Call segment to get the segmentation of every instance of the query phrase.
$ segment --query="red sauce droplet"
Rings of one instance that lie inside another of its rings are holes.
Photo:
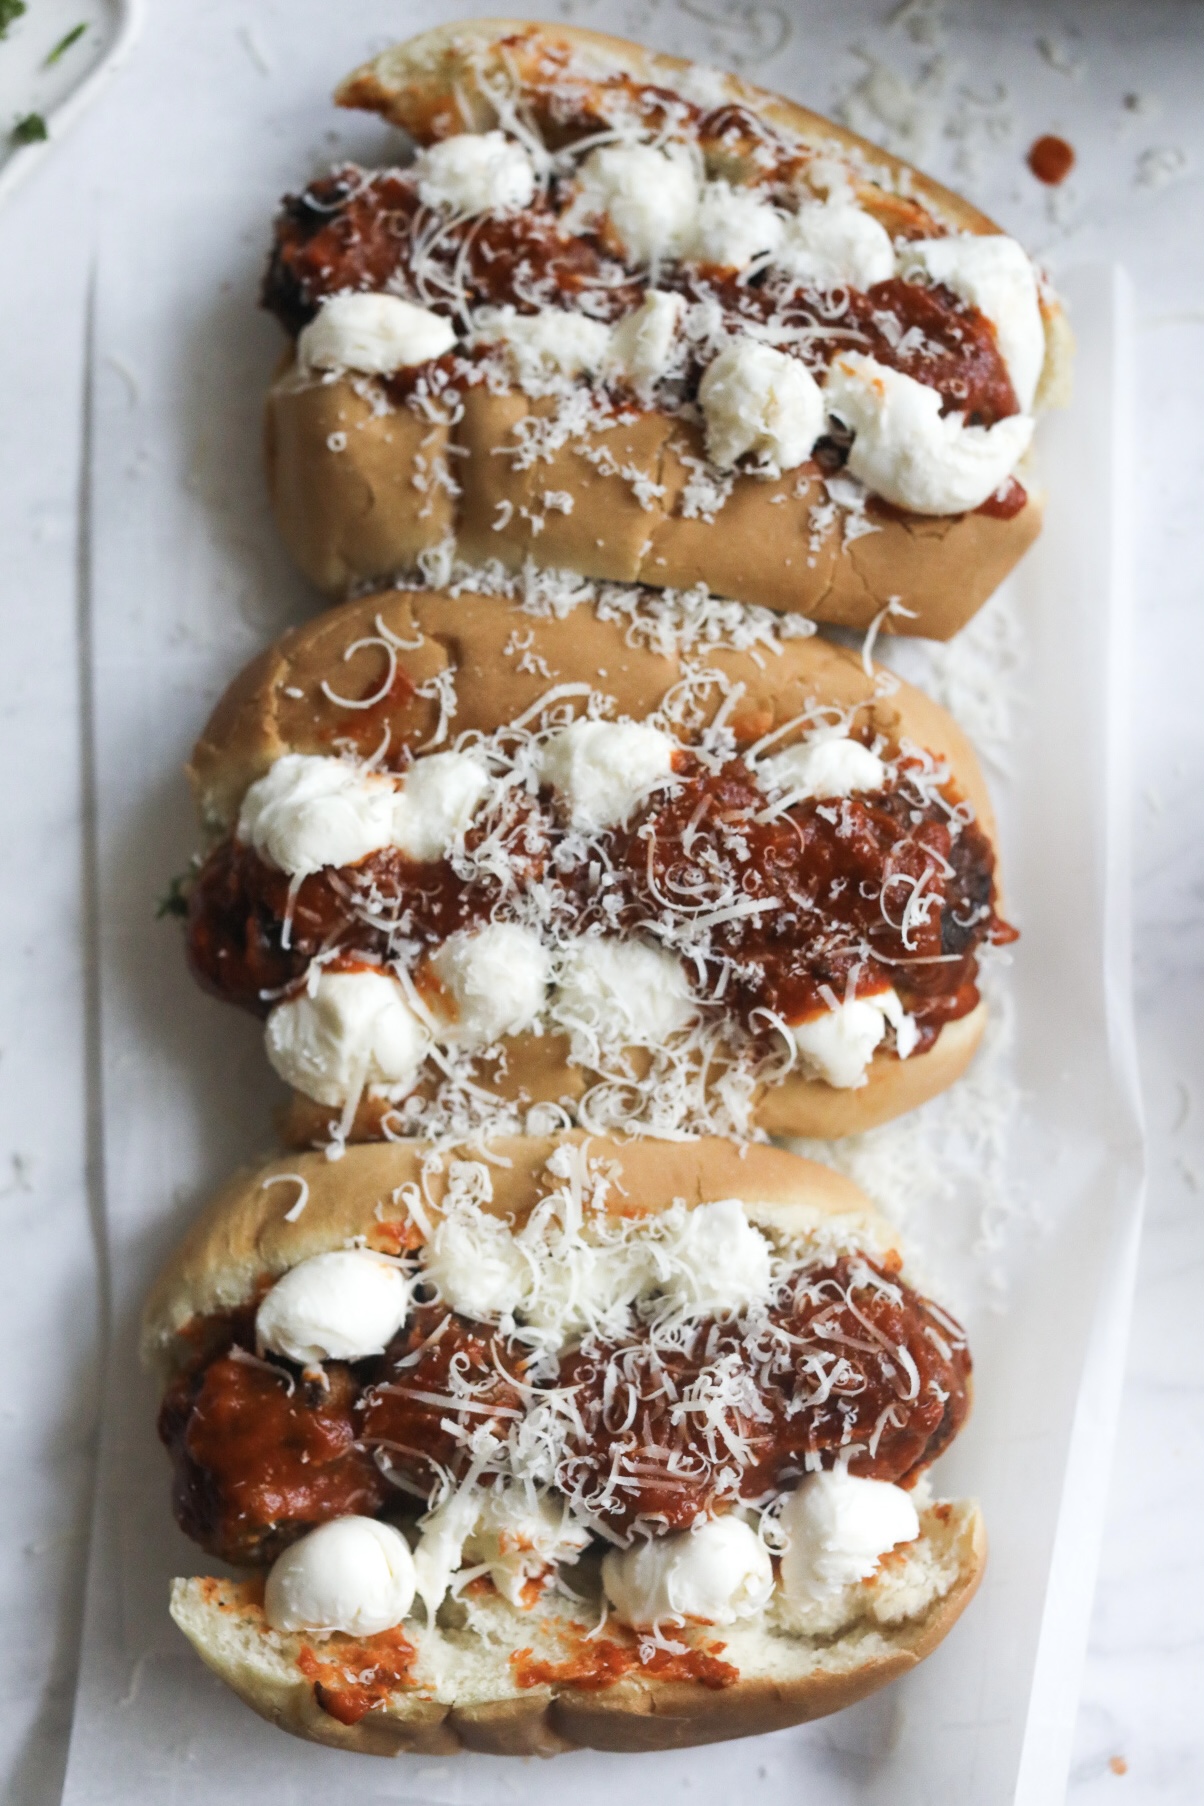
[[[1075,150],[1067,141],[1056,135],[1043,135],[1033,142],[1029,150],[1027,159],[1029,167],[1036,178],[1046,185],[1053,186],[1061,184],[1070,173],[1076,162]]]
[[[1014,478],[1009,478],[975,511],[989,517],[1005,520],[1013,518],[1021,512],[1026,505],[1028,499],[1026,489]]]

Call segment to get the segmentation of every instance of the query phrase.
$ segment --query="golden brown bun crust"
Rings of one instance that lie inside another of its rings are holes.
[[[403,655],[406,669],[418,684],[450,666],[456,670],[456,731],[491,731],[528,710],[553,684],[604,671],[619,712],[639,720],[652,713],[682,674],[683,660],[627,645],[623,622],[603,621],[585,604],[562,619],[532,619],[498,598],[391,591],[344,605],[291,632],[244,670],[218,704],[193,754],[190,771],[202,819],[221,828],[234,822],[244,792],[284,752],[329,753],[347,718],[320,689],[324,680],[339,693],[364,693],[384,663],[381,651],[364,651],[345,664],[344,651],[383,626],[406,642],[421,641]],[[734,724],[751,739],[789,721],[816,699],[865,711],[860,720],[893,740],[909,740],[948,760],[955,781],[993,842],[994,818],[981,768],[965,735],[945,710],[910,684],[881,699],[858,654],[815,637],[783,642],[781,655],[707,651],[705,660],[745,687]],[[868,1129],[935,1096],[964,1071],[981,1037],[986,1011],[981,1008],[943,1029],[933,1049],[902,1062],[888,1054],[874,1057],[866,1086],[845,1092],[794,1072],[760,1099],[753,1120],[766,1133],[829,1137]],[[562,1036],[519,1036],[506,1044],[506,1076],[481,1080],[505,1099],[574,1104],[585,1090],[584,1074],[570,1063]],[[281,1123],[286,1144],[305,1147],[326,1138],[339,1113],[297,1097]],[[373,716],[378,736],[388,719],[392,744],[422,745],[434,729],[436,704],[418,700],[391,716]],[[522,672],[505,652],[517,625],[530,633],[550,675]],[[376,1137],[389,1107],[366,1099],[352,1128],[352,1139]],[[703,709],[712,714],[722,700],[717,694]]]
[[[374,419],[371,405],[346,380],[331,384],[299,383],[289,356],[270,389],[264,424],[264,455],[269,490],[286,545],[301,570],[323,590],[340,593],[366,575],[384,576],[398,570],[416,569],[419,554],[455,528],[452,500],[440,489],[423,496],[412,484],[418,460],[445,456],[450,437],[447,428],[425,422],[403,407]],[[333,453],[328,443],[335,432],[347,434],[348,454]]]
[[[497,454],[522,418],[551,406],[519,395],[469,391],[463,418],[451,432],[399,411],[377,416],[349,380],[306,384],[290,367],[270,390],[267,409],[268,483],[282,536],[303,571],[329,595],[415,567],[416,556],[454,530],[462,556],[520,564],[525,557],[599,578],[684,588],[702,580],[713,592],[849,627],[865,628],[893,595],[913,614],[888,619],[887,630],[947,638],[967,621],[1023,554],[1040,530],[1041,506],[1036,498],[1009,521],[978,514],[933,518],[878,511],[878,531],[845,544],[839,520],[817,532],[811,509],[827,498],[816,472],[802,485],[796,471],[773,483],[741,475],[714,524],[678,512],[687,472],[679,453],[702,454],[699,430],[654,413],[583,442],[591,450],[606,445],[618,466],[641,471],[662,493],[645,509],[623,476],[606,476],[572,447],[524,472]],[[612,71],[671,87],[690,64],[626,41],[571,27],[490,19],[438,28],[393,48],[349,76],[335,94],[340,104],[378,112],[422,142],[495,125],[497,115],[476,81],[475,70],[529,80],[540,48],[562,47],[600,74]],[[782,97],[729,76],[729,94],[813,147],[851,154],[865,172],[861,200],[898,230],[896,213],[921,210],[949,230],[993,234],[1000,228],[967,201],[839,126]],[[1047,351],[1038,404],[1057,405],[1066,399],[1072,340],[1060,307],[1045,306]],[[432,458],[446,452],[449,439],[457,449],[450,462],[463,491],[458,507],[424,480]],[[569,514],[547,510],[541,497],[552,489],[573,497]],[[525,43],[506,47],[504,65],[498,44],[519,34]],[[902,179],[913,201],[893,194]]]
[[[841,1090],[792,1070],[779,1084],[765,1088],[757,1101],[755,1125],[768,1134],[806,1138],[833,1139],[873,1129],[919,1106],[949,1088],[964,1073],[977,1050],[987,1025],[987,1005],[981,1002],[970,1014],[944,1025],[930,1050],[903,1060],[887,1054],[875,1054],[868,1069],[865,1087]]]
[[[658,53],[632,41],[574,26],[535,24],[528,20],[489,18],[439,26],[390,48],[351,73],[336,89],[335,100],[340,106],[376,112],[423,144],[464,131],[488,131],[499,121],[472,74],[474,68],[522,78],[526,71],[523,47],[507,46],[505,64],[497,46],[521,34],[533,54],[548,46],[570,48],[587,74],[625,73],[640,81],[673,89],[682,73],[694,67],[690,60]],[[997,232],[1001,229],[968,201],[867,140],[791,100],[732,75],[724,75],[732,102],[743,104],[815,148],[844,150],[863,160],[870,179],[882,178],[892,190],[902,176],[916,199],[944,225],[965,232]]]
[[[888,616],[884,630],[947,639],[961,628],[1003,580],[1039,534],[1043,503],[1032,494],[1022,511],[1007,521],[979,513],[935,518],[874,509],[875,530],[844,545],[841,520],[817,530],[812,511],[827,498],[817,475],[792,471],[775,481],[740,475],[714,522],[677,513],[687,474],[674,445],[701,454],[698,430],[653,414],[580,442],[589,448],[607,446],[617,465],[642,472],[662,494],[643,507],[624,476],[603,474],[572,445],[526,471],[496,453],[520,422],[546,405],[518,395],[469,390],[456,428],[431,427],[402,408],[379,415],[347,379],[305,384],[290,370],[268,391],[266,423],[268,485],[278,526],[292,557],[314,584],[331,596],[414,569],[420,554],[454,534],[459,556],[472,563],[494,558],[515,569],[527,559],[599,579],[684,589],[703,581],[711,592],[836,625],[865,630],[893,596],[911,613]],[[414,454],[428,459],[450,443],[461,449],[449,459],[462,492],[458,501],[413,486]],[[542,506],[550,490],[573,498],[568,514]]]
[[[480,1056],[475,1063],[473,1084],[504,1102],[528,1107],[543,1103],[558,1105],[572,1113],[591,1082],[585,1070],[571,1062],[569,1037],[551,1032],[540,1035],[525,1032],[504,1038],[500,1057]],[[360,1098],[353,1121],[344,1134],[341,1109],[322,1104],[300,1092],[294,1092],[277,1114],[276,1125],[280,1141],[285,1147],[302,1149],[328,1146],[336,1129],[340,1138],[355,1143],[395,1138],[400,1131],[397,1105],[367,1092]],[[427,1100],[435,1098],[442,1075],[427,1070],[409,1095]],[[631,1049],[632,1067],[640,1067],[644,1050]]]
[[[692,1682],[625,1681],[598,1693],[557,1695],[552,1719],[557,1729],[584,1747],[623,1752],[678,1748],[771,1732],[825,1716],[858,1702],[917,1666],[944,1639],[977,1591],[986,1563],[986,1535],[980,1513],[971,1507],[965,1531],[965,1557],[957,1583],[922,1620],[890,1631],[891,1650],[846,1673],[813,1673],[785,1683],[762,1678],[742,1679],[726,1690],[712,1691]]]
[[[419,1181],[429,1146],[417,1140],[354,1146],[337,1162],[311,1151],[281,1157],[257,1169],[243,1169],[225,1185],[195,1224],[153,1287],[143,1314],[143,1350],[149,1362],[168,1367],[187,1349],[177,1338],[190,1321],[246,1305],[266,1278],[275,1278],[303,1260],[361,1237],[393,1253],[398,1243],[387,1227],[405,1221],[406,1208],[393,1197],[398,1187]],[[893,1248],[894,1234],[853,1182],[826,1167],[768,1145],[741,1148],[719,1137],[691,1142],[613,1141],[574,1132],[556,1137],[498,1137],[488,1143],[494,1196],[487,1209],[521,1224],[551,1183],[544,1169],[554,1150],[566,1143],[587,1148],[589,1157],[613,1164],[624,1213],[658,1214],[680,1198],[690,1206],[735,1197],[768,1210],[788,1230],[792,1209],[853,1220],[869,1246]],[[426,1189],[435,1214],[446,1188],[446,1159]],[[285,1218],[300,1194],[294,1176],[308,1187],[308,1202],[295,1222]]]
[[[616,1752],[639,1752],[688,1747],[775,1731],[845,1709],[914,1668],[944,1640],[978,1588],[986,1562],[986,1535],[977,1506],[965,1504],[953,1507],[959,1573],[951,1588],[918,1619],[885,1630],[886,1652],[835,1671],[819,1666],[783,1681],[751,1675],[717,1691],[692,1682],[626,1678],[600,1691],[540,1688],[483,1703],[449,1706],[416,1694],[393,1694],[383,1712],[372,1712],[352,1726],[343,1725],[318,1707],[313,1688],[294,1667],[270,1669],[241,1658],[233,1639],[222,1635],[222,1614],[248,1616],[237,1583],[217,1581],[176,1582],[172,1614],[202,1658],[259,1716],[306,1740],[367,1754],[451,1754],[463,1749],[498,1755],[541,1756],[581,1747]]]
[[[840,1090],[793,1069],[782,1081],[762,1087],[752,1110],[752,1126],[766,1134],[809,1139],[835,1139],[874,1128],[918,1107],[950,1087],[965,1072],[981,1042],[989,1013],[982,1002],[969,1014],[943,1026],[932,1048],[903,1062],[891,1054],[875,1053],[868,1068],[864,1087]],[[483,1062],[476,1083],[507,1101],[559,1103],[571,1111],[587,1089],[588,1075],[570,1062],[566,1037],[524,1034],[505,1041],[505,1074],[497,1075]],[[276,1123],[284,1146],[299,1149],[327,1146],[341,1123],[343,1113],[295,1091]],[[368,1095],[361,1099],[346,1139],[354,1143],[377,1141],[397,1132],[397,1106]],[[433,1081],[416,1086],[416,1095],[429,1097],[435,1089]]]
[[[323,684],[345,695],[362,695],[385,671],[385,656],[378,646],[344,656],[356,642],[374,637],[378,622],[408,645],[400,660],[415,686],[453,669],[457,704],[451,732],[493,732],[532,708],[556,683],[589,679],[614,698],[618,714],[639,721],[654,713],[691,660],[628,644],[626,620],[603,620],[585,603],[560,618],[533,618],[502,598],[394,588],[344,604],[289,632],[243,670],[220,700],[195,747],[189,771],[202,820],[215,830],[232,827],[246,789],[286,752],[332,754],[338,735],[356,727],[355,716],[328,700]],[[984,778],[969,741],[950,715],[914,686],[901,682],[891,695],[879,698],[859,654],[818,637],[781,641],[781,653],[703,649],[690,656],[745,687],[732,724],[745,744],[794,719],[817,700],[860,711],[855,722],[896,741],[906,738],[948,760],[954,783],[972,805],[985,832],[994,840],[994,819]],[[416,698],[372,712],[374,734],[389,726],[391,747],[420,748],[437,727],[438,703]],[[529,632],[549,675],[522,669],[509,646],[516,631]],[[718,694],[699,702],[703,724],[715,715],[724,698]]]

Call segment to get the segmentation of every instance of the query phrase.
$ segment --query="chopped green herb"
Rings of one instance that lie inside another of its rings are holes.
[[[49,67],[57,63],[72,46],[83,36],[87,29],[87,22],[81,22],[67,32],[51,51],[45,60],[45,66]]]
[[[12,128],[11,136],[14,143],[22,146],[46,140],[49,134],[44,118],[36,112],[27,115],[17,121]]]
[[[14,22],[26,12],[25,0],[0,0],[0,40],[6,36],[9,28]]]
[[[190,867],[188,871],[178,874],[171,879],[165,893],[158,900],[155,913],[157,921],[169,917],[187,917],[189,906],[188,897],[195,875],[195,867]]]

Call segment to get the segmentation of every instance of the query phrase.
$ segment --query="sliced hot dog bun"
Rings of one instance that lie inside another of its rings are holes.
[[[966,624],[1012,570],[1040,532],[1044,504],[1039,491],[1009,520],[978,513],[938,517],[876,511],[873,531],[844,543],[842,520],[816,528],[828,499],[819,481],[791,472],[776,481],[737,475],[729,499],[712,522],[671,512],[684,486],[686,469],[668,446],[670,422],[648,415],[637,427],[586,436],[587,449],[607,448],[618,465],[639,470],[662,495],[643,507],[622,475],[606,475],[571,448],[534,470],[515,470],[499,451],[520,423],[546,410],[521,396],[469,392],[461,425],[454,430],[419,421],[402,408],[382,415],[350,380],[303,381],[292,363],[267,394],[265,435],[267,479],[277,526],[296,565],[329,597],[413,571],[422,557],[454,540],[458,556],[470,562],[498,559],[516,569],[528,558],[595,578],[681,588],[704,582],[711,591],[836,626],[865,630],[893,597],[907,610],[888,617],[884,631],[948,640]],[[442,490],[433,499],[413,485],[416,458],[451,462],[463,493],[455,502]],[[551,492],[572,498],[569,512],[545,511],[540,499]],[[677,427],[673,435],[701,456],[698,429]],[[511,510],[499,528],[501,503]]]
[[[601,80],[618,73],[673,91],[697,64],[612,35],[562,24],[533,24],[529,20],[489,18],[439,26],[385,50],[347,76],[334,92],[339,106],[376,112],[423,145],[465,132],[485,132],[503,123],[488,90],[505,82],[504,92],[529,95],[539,80],[539,60],[550,49],[562,47],[570,53],[573,75]],[[885,206],[900,183],[941,224],[960,231],[992,233],[1001,229],[972,203],[876,145],[810,109],[736,75],[708,68],[706,80],[716,88],[712,105],[741,105],[797,136],[806,145],[818,150],[843,149],[863,167],[867,182],[882,180]],[[894,206],[906,212],[907,201],[895,195]]]
[[[579,1602],[548,1592],[531,1610],[516,1609],[495,1592],[468,1592],[443,1607],[433,1627],[416,1615],[404,1620],[400,1682],[380,1688],[368,1709],[344,1692],[347,1674],[365,1675],[381,1642],[270,1632],[263,1615],[263,1580],[179,1579],[172,1588],[171,1615],[208,1666],[263,1718],[307,1740],[369,1754],[479,1752],[543,1756],[580,1746],[620,1752],[672,1748],[763,1733],[839,1710],[909,1671],[946,1636],[978,1585],[986,1555],[982,1519],[973,1502],[920,1502],[920,1538],[894,1552],[871,1579],[855,1589],[836,1632],[806,1635],[784,1617],[778,1597],[756,1617],[720,1631],[697,1625],[673,1633],[700,1662],[709,1685],[647,1667],[631,1635],[610,1622],[599,1652],[596,1555],[572,1571]],[[309,1153],[237,1175],[220,1193],[157,1282],[145,1310],[143,1353],[165,1378],[198,1348],[196,1320],[245,1305],[297,1263],[360,1239],[383,1250],[397,1247],[396,1190],[421,1178],[428,1147],[404,1143],[350,1149],[340,1163]],[[482,1206],[519,1227],[551,1184],[546,1163],[567,1142],[606,1165],[608,1210],[656,1215],[680,1200],[690,1207],[736,1197],[752,1220],[788,1240],[883,1255],[895,1247],[892,1229],[851,1182],[826,1168],[762,1145],[742,1153],[723,1140],[681,1145],[572,1137],[500,1139],[489,1146],[492,1195]],[[429,1215],[437,1222],[450,1159],[473,1156],[468,1148],[444,1153],[442,1168],[425,1174]],[[287,1220],[303,1185],[307,1199],[299,1218]],[[386,1645],[396,1663],[396,1632]]]
[[[736,685],[742,688],[731,722],[744,745],[784,725],[817,702],[856,711],[855,722],[895,743],[909,742],[942,758],[989,840],[994,841],[994,818],[982,771],[967,738],[947,713],[910,684],[890,688],[853,652],[816,637],[780,638],[771,630],[739,651],[731,641],[701,647],[682,637],[673,651],[654,651],[632,631],[633,615],[586,600],[563,614],[531,615],[497,596],[398,589],[350,602],[291,632],[246,668],[221,700],[194,751],[190,773],[202,821],[214,835],[230,832],[247,789],[285,753],[331,754],[343,734],[355,733],[367,753],[388,731],[390,748],[421,749],[435,733],[440,713],[437,684],[454,686],[452,733],[491,732],[524,716],[558,685],[589,679],[614,702],[614,714],[641,722],[657,710],[690,669],[702,662],[723,680],[700,699],[694,732],[701,733]],[[944,1026],[928,1050],[902,1061],[883,1051],[874,1054],[864,1086],[844,1091],[796,1070],[757,1095],[751,1125],[771,1133],[819,1137],[860,1132],[919,1105],[951,1084],[967,1067],[985,1027],[985,1006]],[[561,1104],[573,1112],[591,1080],[570,1057],[565,1036],[548,1032],[506,1037],[503,1063],[478,1061],[474,1082],[510,1102]],[[381,629],[405,645],[397,660],[413,686],[429,693],[375,707],[367,718],[330,700],[333,695],[372,695],[387,672]],[[281,1123],[287,1144],[302,1147],[327,1140],[343,1112],[298,1095]],[[352,1140],[378,1137],[391,1106],[366,1094],[345,1131]],[[441,1077],[432,1067],[416,1088],[418,1096],[431,1096]],[[515,656],[516,639],[528,644],[528,657]]]
[[[839,1089],[796,1070],[762,1090],[755,1107],[755,1126],[766,1134],[807,1139],[834,1139],[865,1132],[919,1107],[954,1084],[965,1073],[981,1042],[988,1020],[987,1005],[981,1001],[971,1013],[945,1025],[928,1052],[905,1061],[876,1053],[868,1066],[865,1085],[851,1090]],[[481,1080],[501,1101],[556,1104],[572,1110],[587,1089],[588,1075],[572,1063],[567,1037],[548,1034],[509,1037],[504,1068],[485,1060]],[[340,1112],[295,1091],[276,1121],[281,1140],[287,1147],[308,1148],[327,1145],[340,1122]],[[362,1097],[346,1138],[354,1143],[379,1140],[395,1122],[395,1107],[376,1097]],[[429,1097],[435,1088],[429,1079],[418,1087],[418,1094]]]
[[[337,105],[375,112],[424,145],[465,132],[486,132],[504,123],[488,90],[502,82],[521,99],[538,85],[538,63],[548,49],[568,51],[575,71],[602,80],[617,73],[674,91],[697,65],[624,39],[579,27],[487,18],[437,27],[386,50],[351,73],[334,92]],[[782,127],[808,148],[846,154],[862,175],[862,200],[892,230],[926,215],[949,231],[990,235],[1001,233],[999,225],[965,198],[879,146],[798,103],[730,73],[707,68],[707,80],[723,88],[712,104],[732,103]],[[1037,406],[1052,408],[1068,404],[1074,341],[1060,303],[1051,296],[1045,303],[1047,354],[1037,395]]]
[[[703,581],[715,592],[845,626],[865,627],[893,596],[912,612],[891,617],[886,629],[945,638],[958,630],[1007,574],[1040,531],[1041,500],[1031,472],[1021,471],[1029,502],[1009,519],[978,513],[929,517],[875,507],[871,534],[849,534],[812,464],[773,481],[740,475],[713,520],[686,496],[690,473],[705,456],[700,428],[657,412],[626,408],[622,425],[583,431],[550,458],[521,470],[500,453],[555,405],[514,392],[468,389],[461,418],[445,425],[400,407],[383,409],[359,378],[307,378],[290,359],[272,385],[267,408],[267,466],[276,517],[292,554],[313,582],[330,594],[413,567],[418,556],[454,536],[463,557],[520,564],[525,557],[602,578],[680,587]],[[540,61],[564,57],[584,83],[620,74],[667,89],[690,85],[695,66],[585,29],[490,20],[441,27],[383,53],[347,78],[336,93],[340,104],[378,112],[423,143],[499,125],[498,92],[539,114]],[[943,231],[993,235],[1000,228],[964,199],[810,110],[732,76],[707,75],[717,102],[730,101],[786,133],[803,150],[843,156],[857,171],[856,201],[893,233]],[[1057,405],[1067,397],[1072,340],[1059,304],[1042,298],[1047,350],[1035,405]],[[459,497],[428,481],[440,462],[454,472]],[[711,172],[742,181],[750,172],[734,165]]]
[[[196,1351],[184,1332],[195,1320],[238,1309],[255,1299],[262,1287],[302,1261],[362,1237],[368,1245],[393,1253],[405,1211],[393,1194],[422,1178],[430,1145],[416,1140],[353,1147],[337,1162],[309,1150],[234,1175],[194,1225],[152,1289],[144,1311],[142,1348],[146,1362],[166,1375]],[[754,1220],[772,1222],[786,1235],[805,1236],[832,1224],[868,1251],[884,1253],[896,1249],[895,1232],[852,1181],[827,1167],[766,1144],[742,1148],[719,1138],[683,1143],[646,1140],[612,1141],[573,1132],[557,1137],[501,1137],[489,1142],[492,1195],[482,1208],[521,1227],[548,1185],[547,1162],[559,1146],[587,1147],[590,1157],[614,1163],[617,1180],[611,1202],[626,1215],[660,1213],[680,1199],[690,1206],[736,1197],[745,1202]],[[448,1184],[447,1162],[426,1180],[432,1220]],[[303,1191],[306,1199],[299,1216],[287,1219]]]
[[[303,1650],[337,1662],[341,1638],[325,1646],[303,1636],[269,1632],[258,1600],[261,1585],[214,1578],[180,1579],[172,1586],[171,1615],[207,1665],[265,1720],[308,1741],[367,1754],[452,1754],[463,1749],[497,1755],[546,1756],[581,1747],[622,1753],[672,1749],[767,1733],[840,1711],[906,1674],[939,1646],[975,1593],[985,1567],[986,1539],[981,1513],[973,1502],[940,1503],[922,1512],[908,1597],[898,1605],[905,1615],[883,1621],[868,1613],[834,1638],[811,1639],[752,1624],[716,1632],[720,1661],[736,1667],[739,1676],[720,1687],[637,1672],[600,1689],[575,1687],[568,1680],[519,1688],[514,1682],[523,1667],[510,1659],[520,1650],[555,1665],[577,1648],[596,1621],[572,1616],[562,1601],[520,1614],[499,1597],[474,1602],[462,1627],[406,1628],[416,1653],[410,1687],[393,1693],[353,1724],[344,1724],[321,1706],[313,1682],[297,1663]]]
[[[634,615],[612,606],[620,599],[602,591],[600,609],[585,589],[583,600],[562,614],[529,611],[498,596],[396,587],[346,603],[292,630],[247,666],[221,698],[194,749],[188,772],[203,822],[212,832],[232,827],[246,789],[285,752],[330,753],[337,737],[356,731],[357,715],[333,702],[322,686],[344,695],[366,694],[387,669],[376,622],[407,643],[399,661],[416,689],[451,671],[457,705],[450,731],[488,733],[521,717],[558,683],[588,679],[615,702],[615,715],[638,721],[653,713],[691,665],[703,664],[744,688],[733,721],[739,739],[756,740],[792,719],[814,700],[863,711],[857,720],[896,740],[906,738],[948,760],[954,781],[993,840],[994,818],[987,786],[971,743],[951,715],[917,688],[898,679],[889,696],[875,694],[881,667],[867,673],[860,654],[818,637],[779,638],[770,626],[740,651],[729,633],[714,644],[694,644],[682,633],[673,651],[654,650],[629,629],[642,600],[632,596]],[[371,711],[371,751],[387,723],[392,747],[420,748],[436,732],[439,700],[416,696]],[[529,632],[547,675],[514,653],[514,635]],[[699,699],[699,731],[715,716],[725,697],[719,692]],[[347,656],[357,641],[378,641]]]

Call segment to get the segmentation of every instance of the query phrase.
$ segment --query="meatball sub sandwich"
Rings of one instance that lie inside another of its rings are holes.
[[[968,619],[1037,535],[1042,508],[1027,461],[1037,411],[1065,396],[1070,338],[1058,301],[1023,249],[965,201],[823,118],[739,79],[576,28],[489,21],[437,29],[385,53],[345,80],[335,98],[391,119],[418,145],[414,161],[388,169],[339,168],[283,203],[263,292],[291,342],[267,403],[267,463],[276,516],[296,561],[328,593],[405,570],[452,538],[468,560],[538,561],[599,578],[710,590],[825,621],[863,627],[888,606],[890,629],[946,638]]]
[[[977,985],[979,958],[1014,933],[999,916],[991,808],[974,754],[950,717],[920,693],[849,651],[793,631],[770,614],[704,599],[582,585],[585,600],[532,613],[501,595],[396,590],[348,604],[287,635],[234,682],[197,745],[191,773],[212,847],[192,883],[187,945],[195,975],[216,994],[265,1016],[268,1057],[296,1094],[285,1130],[294,1145],[415,1133],[464,1135],[501,1110],[513,1129],[578,1122],[598,1132],[842,1135],[891,1118],[948,1086],[971,1059],[986,1020]]]
[[[340,1163],[307,1153],[236,1178],[218,1198],[158,1282],[145,1313],[145,1351],[165,1382],[159,1429],[175,1464],[175,1513],[186,1534],[247,1577],[178,1579],[171,1614],[205,1661],[261,1715],[304,1738],[352,1750],[548,1754],[579,1745],[621,1751],[673,1747],[769,1731],[842,1708],[910,1669],[941,1641],[977,1587],[986,1545],[976,1505],[934,1499],[925,1471],[958,1430],[968,1407],[971,1363],[959,1325],[908,1282],[890,1230],[848,1180],[772,1147],[603,1141],[574,1135],[494,1141],[487,1156],[416,1143],[351,1148]]]

